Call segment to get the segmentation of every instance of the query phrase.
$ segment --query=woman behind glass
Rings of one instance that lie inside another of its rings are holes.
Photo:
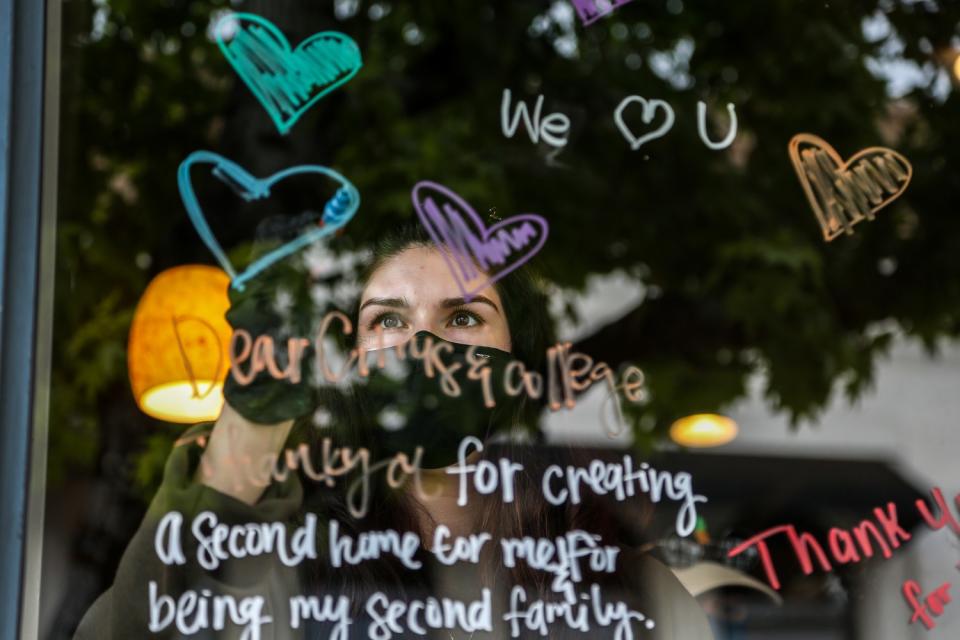
[[[526,269],[519,269],[466,300],[440,251],[417,229],[402,231],[380,243],[362,279],[362,292],[350,317],[326,314],[326,331],[370,365],[369,382],[354,375],[353,387],[330,383],[333,357],[324,357],[329,371],[307,371],[317,355],[304,348],[298,384],[263,371],[244,385],[233,372],[225,388],[226,404],[215,424],[193,427],[170,455],[162,486],[122,559],[113,585],[90,609],[79,627],[76,638],[186,637],[291,638],[365,637],[388,630],[365,610],[365,604],[447,598],[467,604],[480,601],[484,588],[490,591],[493,629],[425,628],[427,638],[543,637],[514,618],[515,629],[503,617],[520,588],[527,601],[562,602],[573,595],[554,588],[554,576],[520,562],[505,568],[499,540],[526,536],[555,540],[576,529],[603,537],[601,544],[619,548],[615,572],[588,573],[574,586],[576,599],[589,600],[594,583],[606,602],[622,601],[657,623],[653,629],[635,620],[630,626],[634,638],[712,638],[703,612],[663,565],[631,548],[641,536],[648,505],[587,500],[578,505],[552,506],[542,496],[539,481],[548,464],[574,464],[577,456],[572,450],[534,447],[542,401],[498,392],[495,407],[485,407],[480,383],[465,377],[471,363],[482,357],[499,376],[506,362],[520,360],[528,371],[541,371],[553,336],[545,299]],[[279,370],[290,371],[286,338],[315,332],[320,314],[311,305],[307,277],[290,265],[277,265],[243,293],[232,292],[231,324],[250,338],[237,341],[237,352],[252,357],[256,336],[273,334]],[[205,511],[214,515],[203,522],[232,524],[284,522],[291,532],[314,518],[318,556],[288,567],[273,554],[220,560],[214,570],[200,568],[190,523]],[[317,481],[325,439],[329,446],[368,452],[370,463],[399,459],[414,462],[416,446],[422,446],[421,471],[397,488],[389,487],[384,470],[372,473],[368,485],[358,484],[357,473],[341,475],[331,483]],[[506,459],[523,467],[514,475],[514,499],[507,503],[499,490],[483,496],[472,489],[463,506],[459,476],[447,472],[465,435],[474,435],[483,448],[471,446],[468,461]],[[374,560],[332,567],[329,552],[332,520],[341,541],[371,532],[411,533],[420,539],[419,552],[403,560],[387,552]],[[378,366],[430,349],[446,362],[463,364],[456,377],[461,394],[453,398],[437,374],[424,376],[423,362],[398,376],[386,375]],[[445,565],[430,551],[440,527],[448,539],[489,534],[476,561]],[[178,596],[188,589],[196,593],[198,605],[208,593],[209,619],[190,635],[199,608],[181,624],[169,615]],[[350,619],[316,621],[290,598],[313,595]],[[248,605],[246,618],[221,602],[220,617],[229,622],[271,619],[262,625],[225,623],[215,630],[213,595],[229,593]],[[170,557],[171,511],[182,513],[183,565]],[[274,459],[301,469],[271,483],[260,461]],[[313,479],[281,452],[297,451],[300,444],[308,445]],[[549,637],[584,636],[560,620],[549,625]],[[591,618],[589,635],[614,638],[615,626],[600,627]],[[424,637],[403,618],[403,631],[391,637]]]

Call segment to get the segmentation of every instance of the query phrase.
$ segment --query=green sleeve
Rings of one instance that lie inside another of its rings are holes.
[[[170,595],[174,602],[187,591],[195,592],[200,603],[203,595],[229,595],[239,602],[242,598],[259,595],[264,597],[263,613],[272,618],[272,622],[260,626],[261,640],[295,637],[286,623],[289,594],[295,592],[299,581],[296,569],[285,567],[273,554],[224,561],[216,571],[207,571],[198,564],[191,524],[195,516],[210,510],[220,523],[233,524],[273,522],[291,523],[301,508],[302,488],[296,474],[289,474],[284,482],[271,484],[256,505],[249,505],[194,481],[202,450],[200,445],[210,430],[210,425],[199,425],[190,429],[174,448],[167,461],[162,484],[120,561],[112,586],[99,597],[83,618],[73,638],[80,640],[102,640],[152,637],[167,638],[188,637],[178,632],[175,619],[158,632],[150,632],[151,619],[159,627],[170,609],[164,605],[151,607],[151,591],[155,594],[154,602],[164,601],[162,595]],[[185,564],[165,564],[157,554],[155,538],[163,516],[175,511],[183,515],[183,522],[180,536]],[[240,638],[244,628],[228,623],[223,631],[198,631],[189,638]]]

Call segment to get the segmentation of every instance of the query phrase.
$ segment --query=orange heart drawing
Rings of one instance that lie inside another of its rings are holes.
[[[789,144],[790,158],[808,199],[819,221],[826,241],[830,241],[844,232],[851,234],[853,226],[864,219],[872,220],[878,210],[891,203],[905,191],[912,177],[913,170],[906,158],[895,151],[882,147],[870,147],[859,152],[846,161],[826,141],[812,134],[801,133],[793,137]]]

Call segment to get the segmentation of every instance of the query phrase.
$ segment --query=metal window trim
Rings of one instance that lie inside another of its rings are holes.
[[[20,636],[21,640],[40,638],[40,604],[42,559],[46,497],[47,460],[49,441],[49,405],[52,356],[57,225],[59,146],[61,33],[61,1],[37,3],[46,7],[43,77],[42,141],[38,284],[36,298],[35,341],[33,410],[27,509],[27,539],[23,573]]]
[[[0,426],[0,552],[0,638],[37,638],[39,585],[46,469],[46,424],[52,321],[51,309],[55,244],[56,158],[59,72],[59,3],[33,0],[0,0]]]

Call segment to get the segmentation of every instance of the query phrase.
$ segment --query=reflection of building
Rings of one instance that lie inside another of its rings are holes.
[[[935,586],[945,579],[920,568],[917,563],[939,559],[944,567],[953,566],[943,550],[929,544],[953,539],[947,530],[933,532],[922,522],[913,503],[924,494],[886,461],[873,459],[755,454],[665,452],[646,459],[652,466],[664,471],[691,473],[694,489],[709,499],[696,510],[709,526],[714,542],[699,542],[696,537],[678,538],[675,533],[675,505],[665,501],[653,506],[653,520],[639,535],[657,547],[657,554],[682,575],[698,565],[722,565],[739,579],[716,578],[700,599],[714,622],[717,640],[733,638],[813,638],[822,639],[910,637],[877,631],[880,618],[884,628],[908,629],[909,612],[900,599],[900,588],[906,578]],[[913,537],[885,559],[878,549],[872,558],[842,564],[835,561],[830,532],[832,528],[848,530],[873,517],[875,507],[895,504],[898,524]],[[789,523],[817,540],[833,567],[825,572],[814,558],[812,572],[806,576],[787,535],[770,536],[766,541],[780,584],[781,603],[765,588],[768,582],[758,553],[744,553],[732,559],[727,556],[732,546],[763,531]],[[596,449],[590,454],[602,460],[613,452]],[[948,630],[946,618],[940,624]]]
[[[832,527],[848,528],[873,515],[873,509],[892,501],[897,505],[900,523],[913,537],[886,559],[879,556],[804,576],[785,537],[770,545],[782,580],[782,607],[757,591],[728,585],[700,599],[717,624],[717,640],[736,638],[793,639],[956,638],[960,623],[960,607],[947,606],[933,631],[909,624],[910,612],[900,591],[905,580],[915,580],[928,591],[947,581],[957,585],[960,544],[948,528],[935,531],[921,522],[913,502],[935,487],[941,488],[956,518],[960,507],[950,502],[960,489],[960,465],[956,464],[957,450],[951,443],[960,409],[960,346],[942,343],[938,358],[931,358],[919,344],[898,340],[891,347],[889,359],[877,361],[873,390],[852,406],[839,395],[816,424],[791,428],[787,417],[772,413],[764,399],[764,379],[752,379],[750,397],[725,411],[740,425],[737,440],[713,453],[671,453],[657,459],[658,468],[689,470],[697,491],[709,498],[701,511],[717,543],[728,537],[749,537],[775,525],[792,524],[813,534],[829,552],[828,530]],[[600,390],[581,399],[574,411],[548,415],[548,439],[553,442],[578,442],[601,447],[624,446],[626,438],[610,441],[596,426],[603,399]],[[637,303],[643,292],[620,277],[593,285],[580,308],[581,316],[603,325]],[[565,327],[566,336],[590,335],[590,326]],[[748,573],[764,581],[763,568],[754,566]],[[689,561],[712,560],[695,551]],[[664,513],[667,527],[672,514]]]
[[[731,536],[742,539],[779,525],[792,524],[800,531],[809,532],[822,546],[833,568],[824,572],[814,558],[812,574],[805,576],[786,535],[772,536],[766,541],[781,584],[782,605],[778,605],[762,594],[734,584],[711,594],[718,640],[733,637],[792,638],[864,638],[887,637],[868,632],[870,611],[863,611],[863,603],[874,600],[881,591],[884,596],[899,596],[901,578],[876,579],[883,566],[911,553],[913,540],[894,552],[889,561],[877,553],[873,559],[841,565],[833,561],[828,531],[833,527],[848,528],[872,516],[874,508],[892,501],[896,505],[902,527],[916,536],[925,531],[912,504],[921,495],[885,462],[862,460],[726,454],[672,453],[657,463],[662,467],[689,470],[699,491],[707,492],[709,501],[699,509],[715,536]],[[766,584],[763,566],[756,556],[748,573]],[[889,614],[907,620],[910,612],[889,606]]]

